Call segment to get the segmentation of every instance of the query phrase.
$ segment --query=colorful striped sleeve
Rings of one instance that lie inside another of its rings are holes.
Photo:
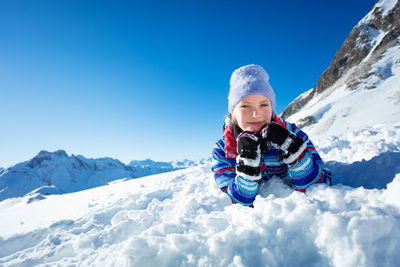
[[[224,147],[224,140],[220,139],[215,145],[212,153],[213,157],[213,163],[212,170],[214,173],[214,177],[217,185],[221,190],[229,195],[233,203],[238,203],[247,206],[252,206],[253,203],[258,190],[258,183],[254,181],[248,180],[236,174],[236,158],[226,158],[226,153]]]
[[[305,192],[307,188],[313,184],[320,183],[327,183],[331,184],[331,173],[325,166],[321,158],[316,149],[306,134],[293,124],[287,123],[288,129],[299,137],[301,137],[307,144],[307,146],[303,153],[298,157],[297,161],[294,162],[288,165],[288,172],[291,178],[294,188],[299,191]]]
[[[224,140],[220,139],[215,145],[212,153],[213,159],[213,163],[212,170],[214,173],[215,182],[220,189],[225,192],[236,176],[235,168],[236,162],[235,164],[236,158],[229,159],[225,157]]]

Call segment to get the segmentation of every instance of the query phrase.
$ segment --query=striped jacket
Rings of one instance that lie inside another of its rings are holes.
[[[300,137],[307,143],[307,147],[304,152],[300,154],[297,161],[292,164],[286,164],[277,160],[278,150],[272,149],[262,155],[261,166],[262,180],[267,180],[274,176],[284,177],[288,174],[295,190],[303,192],[311,185],[317,183],[327,183],[331,184],[331,173],[325,166],[314,146],[306,134],[293,124],[287,122],[283,120],[275,114],[272,120],[283,126],[293,133]],[[217,186],[231,197],[232,203],[238,203],[251,207],[258,191],[258,183],[254,181],[248,180],[236,174],[235,170],[237,153],[236,148],[236,141],[233,135],[229,123],[225,123],[223,137],[217,141],[212,152],[213,160],[213,164],[212,169]]]

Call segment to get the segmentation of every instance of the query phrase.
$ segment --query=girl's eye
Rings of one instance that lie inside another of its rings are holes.
[[[266,104],[263,104],[260,106],[264,107],[268,107],[270,105]]]
[[[249,106],[247,105],[241,105],[241,108],[249,108]]]

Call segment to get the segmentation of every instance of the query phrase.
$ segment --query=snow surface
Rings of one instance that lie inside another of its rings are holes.
[[[381,0],[375,6],[356,26],[363,34],[363,38],[359,39],[360,45],[366,45],[370,47],[370,52],[359,65],[354,67],[343,74],[341,78],[323,92],[315,96],[298,112],[286,119],[291,122],[300,123],[304,118],[313,117],[316,123],[303,128],[303,130],[313,137],[330,136],[338,136],[349,131],[358,130],[378,124],[384,124],[392,126],[400,121],[400,38],[398,38],[398,42],[383,52],[382,56],[377,57],[376,49],[383,49],[378,46],[387,33],[376,29],[369,24],[371,20],[376,20],[374,10],[379,8],[383,16],[393,9],[398,0]],[[299,96],[307,94],[308,91]]]
[[[313,99],[308,103],[298,112],[290,116],[287,120],[293,122],[297,122],[306,117],[312,116],[316,119],[317,123],[303,128],[304,131],[311,136],[337,136],[349,131],[372,126],[379,123],[393,126],[400,121],[400,45],[389,49],[379,61],[372,65],[372,71],[381,76],[373,75],[361,81],[357,89],[352,91],[347,89],[347,85],[343,85],[343,78],[325,92]]]
[[[380,8],[382,12],[382,16],[384,16],[393,9],[396,4],[398,0],[380,0],[376,5],[376,7]]]
[[[348,131],[337,136],[318,136],[312,139],[324,161],[332,161],[332,160],[344,163],[352,163],[356,161],[369,160],[376,156],[386,152],[400,152],[400,122],[394,125],[378,124],[363,128]]]
[[[254,209],[232,204],[228,196],[216,188],[210,163],[182,170],[150,176],[138,179],[115,181],[103,186],[79,192],[59,195],[50,195],[38,201],[32,201],[30,196],[6,199],[0,203],[0,266],[362,266],[400,266],[400,135],[400,51],[398,47],[390,50],[372,68],[385,79],[371,76],[360,84],[360,88],[350,92],[340,81],[326,92],[314,99],[299,113],[287,120],[292,121],[313,115],[319,122],[304,129],[333,173],[334,186],[314,185],[304,193],[294,191],[286,181],[275,177],[260,186]],[[380,1],[380,7],[389,9],[393,0]],[[374,90],[364,90],[373,84]]]
[[[210,163],[197,167],[125,181],[115,182],[108,185],[74,193],[48,196],[42,200],[28,203],[29,197],[13,198],[0,202],[0,266],[68,266],[72,265],[89,266],[399,266],[400,236],[400,126],[376,125],[360,131],[356,131],[319,143],[321,154],[329,159],[328,166],[334,170],[334,186],[314,185],[305,193],[296,192],[283,180],[275,178],[260,186],[254,209],[232,204],[228,196],[216,188]]]
[[[186,168],[197,166],[211,161],[211,157],[210,159],[202,159],[194,161],[186,159],[180,161],[176,160],[169,162],[156,162],[150,159],[142,160],[135,160],[130,162],[127,166],[133,168],[135,171],[136,177],[140,177],[166,172],[173,171]]]
[[[395,6],[398,0],[381,0],[377,2],[374,7],[359,23],[362,24],[367,24],[376,17],[374,17],[374,12],[372,12],[376,9],[379,9],[380,12],[382,17],[386,16]]]

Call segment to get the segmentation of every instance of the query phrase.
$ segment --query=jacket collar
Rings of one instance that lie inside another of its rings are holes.
[[[228,117],[226,117],[225,122],[223,133],[224,140],[225,142],[225,146],[226,158],[235,158],[238,156],[237,149],[237,143],[236,139],[238,135],[242,132],[242,129]],[[286,128],[287,128],[286,124],[285,123],[277,114],[273,113],[272,117],[272,121],[277,123]]]
[[[241,130],[239,126],[238,126],[228,117],[226,117],[225,122],[223,134],[225,145],[226,158],[235,158],[238,156],[237,149],[237,143],[236,138],[242,130]]]

